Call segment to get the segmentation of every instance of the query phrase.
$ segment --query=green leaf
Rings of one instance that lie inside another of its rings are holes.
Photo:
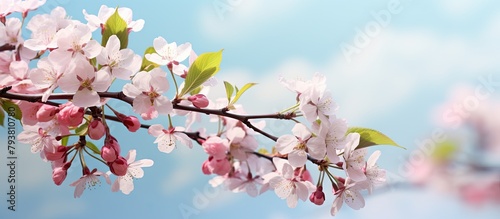
[[[249,83],[245,84],[239,91],[238,89],[236,95],[231,102],[231,104],[237,103],[235,102],[240,98],[243,93],[251,87],[257,84],[258,83]]]
[[[190,92],[190,95],[195,95],[200,93],[203,88],[203,86],[200,86],[194,89]]]
[[[96,145],[89,141],[86,141],[86,146],[90,149],[96,154],[101,154],[100,151],[96,146]]]
[[[120,49],[122,49],[127,48],[128,42],[128,32],[127,25],[126,21],[122,18],[120,16],[117,8],[114,13],[108,19],[105,24],[105,27],[103,32],[102,41],[102,46],[106,46],[108,40],[112,35],[116,35],[119,38],[120,42]]]
[[[62,137],[61,141],[61,145],[63,146],[67,146],[69,140],[69,136],[66,136]]]
[[[232,95],[234,91],[234,89],[233,84],[232,86],[229,82],[225,81],[224,82],[224,83],[226,91],[228,102],[228,104],[231,100]]]
[[[0,126],[4,127],[4,124],[5,114],[3,110],[0,110]]]
[[[146,54],[151,54],[156,53],[154,47],[149,47],[145,50],[141,66],[140,71],[148,71],[148,72],[157,67],[159,67],[159,65],[150,61],[147,59],[146,58]]]
[[[22,116],[22,113],[18,105],[13,102],[9,100],[4,100],[1,100],[0,104],[7,114],[9,116],[11,116],[18,120],[21,120]]]
[[[358,149],[368,147],[376,145],[387,145],[394,146],[405,149],[407,149],[401,146],[396,143],[391,139],[382,133],[378,131],[372,129],[357,127],[352,127],[348,129],[347,133],[359,133],[360,135],[360,142],[358,146],[355,148]]]
[[[85,122],[85,123],[75,129],[75,134],[82,136],[87,134],[87,131],[89,123],[87,122]]]
[[[215,75],[219,70],[220,64],[222,60],[222,50],[215,52],[203,53],[193,62],[189,69],[185,80],[185,84],[179,96],[183,96],[188,93],[195,89],[201,85],[211,77]]]
[[[436,146],[433,152],[432,153],[432,157],[436,160],[442,161],[446,161],[452,159],[456,154],[459,150],[459,149],[455,142],[450,141],[446,141],[444,142],[436,145]]]

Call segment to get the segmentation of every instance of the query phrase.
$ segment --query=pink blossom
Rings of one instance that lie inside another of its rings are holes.
[[[106,46],[97,57],[97,63],[103,66],[103,70],[107,71],[113,76],[120,79],[126,80],[130,80],[130,76],[140,70],[142,60],[140,56],[135,54],[131,49],[120,49],[120,39],[116,35],[112,35],[108,40]]]
[[[221,139],[220,137],[216,136],[210,136],[202,145],[202,146],[206,153],[218,160],[218,159],[222,159],[226,158],[229,147],[229,142],[225,139]]]
[[[337,196],[334,201],[331,210],[331,215],[334,216],[336,215],[342,206],[344,202],[350,207],[355,210],[359,210],[365,206],[365,201],[363,197],[359,191],[363,189],[349,178],[346,178],[345,182],[345,186],[341,185],[339,190],[334,192],[336,196],[337,194]]]
[[[32,126],[37,124],[38,121],[36,115],[38,111],[43,105],[42,103],[33,103],[26,101],[20,101],[18,105],[22,113],[22,118],[21,120],[23,125],[28,125]]]
[[[168,114],[172,112],[173,106],[171,102],[164,96],[162,94],[167,91],[169,87],[165,72],[159,68],[156,68],[148,72],[143,71],[136,74],[133,79],[131,84],[126,84],[123,88],[123,92],[126,96],[134,98],[133,103],[134,112],[141,114],[143,119],[151,119],[155,118],[160,114]]]
[[[44,4],[45,4],[46,0],[14,0],[15,7],[15,11],[20,12],[22,13],[23,17],[26,17],[28,12],[36,9]]]
[[[177,141],[178,141],[192,149],[192,141],[185,133],[181,132],[185,129],[181,127],[169,128],[167,131],[161,124],[156,124],[149,127],[148,132],[151,136],[157,137],[154,143],[158,143],[158,149],[162,152],[166,153],[170,153],[175,147]]]
[[[58,6],[52,10],[50,14],[38,14],[32,17],[25,28],[31,31],[31,38],[26,40],[23,45],[27,48],[36,51],[43,51],[47,49],[53,49],[57,48],[57,42],[56,33],[60,30],[66,27],[74,22],[73,20],[69,19],[64,8]]]
[[[108,175],[95,169],[94,168],[91,172],[86,166],[84,169],[84,174],[81,178],[74,182],[69,185],[75,187],[74,196],[75,198],[79,198],[83,193],[83,192],[86,188],[91,189],[96,185],[100,184],[100,180],[98,178],[99,176],[103,176],[108,184],[111,184],[110,180]]]
[[[232,166],[228,159],[226,158],[220,159],[216,159],[212,156],[210,156],[207,161],[204,162],[202,168],[203,169],[207,168],[204,170],[204,174],[206,170],[209,173],[211,173],[219,175],[224,175],[230,172]]]
[[[158,37],[154,39],[153,45],[155,49],[156,53],[150,54],[145,55],[146,59],[159,65],[169,66],[170,70],[174,66],[185,60],[190,54],[191,50],[191,44],[189,43],[182,44],[178,46],[175,42],[169,44],[163,37]]]
[[[92,33],[89,28],[85,25],[80,23],[76,23],[68,26],[63,29],[59,30],[55,36],[57,39],[57,49],[53,50],[49,55],[49,59],[55,60],[60,65],[66,65],[73,59],[77,58],[81,59],[84,58],[91,59],[96,57],[101,52],[102,48],[100,44],[96,40],[91,39]],[[76,64],[81,66],[81,62]]]
[[[366,180],[366,176],[364,173],[363,169],[365,166],[365,160],[366,148],[358,149],[355,148],[359,145],[360,137],[359,133],[349,133],[346,137],[346,144],[345,149],[343,155],[345,161],[343,167],[346,172],[348,177],[354,181],[358,182]]]
[[[29,71],[29,67],[27,61],[14,61],[10,63],[9,71],[10,69],[10,77],[4,78],[0,83],[5,85],[12,86],[11,91],[18,93],[39,93],[44,91],[36,88],[31,80],[28,75]]]
[[[230,147],[230,154],[241,161],[246,160],[249,154],[257,149],[258,145],[257,141],[253,135],[246,133],[244,129],[238,126],[236,126],[227,129],[226,136],[228,138]]]
[[[276,144],[276,148],[280,154],[288,154],[288,159],[291,165],[295,168],[303,166],[307,160],[307,150],[311,156],[316,159],[322,159],[325,155],[326,148],[323,144],[311,145],[307,144],[307,141],[311,138],[312,134],[307,128],[307,127],[300,123],[297,123],[292,130],[293,135],[284,135],[278,138]]]
[[[295,208],[298,202],[298,198],[305,202],[307,200],[310,193],[317,189],[315,187],[311,182],[307,181],[301,181],[296,178],[294,173],[294,169],[286,160],[279,158],[273,158],[273,163],[275,164],[277,171],[269,173],[263,176],[264,180],[269,183],[269,186],[274,189],[277,196],[282,199],[286,199],[288,207]]]
[[[15,7],[14,0],[2,0],[2,4],[0,4],[0,19],[5,18],[5,16],[6,16],[15,11]]]
[[[345,120],[336,118],[332,116],[328,121],[321,121],[321,124],[313,123],[312,129],[317,135],[316,137],[309,140],[307,145],[326,145],[326,155],[328,159],[331,163],[336,163],[340,161],[340,159],[338,155],[339,151],[345,147],[345,137],[347,130],[347,124]]]
[[[141,167],[149,167],[154,164],[153,160],[147,159],[143,159],[135,161],[136,155],[136,150],[130,150],[127,155],[126,158],[128,165],[126,172],[126,174],[122,176],[118,176],[112,186],[112,191],[115,192],[119,190],[125,194],[129,194],[135,188],[133,183],[134,179],[142,178],[144,176],[144,172]]]
[[[19,44],[23,42],[23,40],[20,33],[22,25],[22,23],[20,19],[16,18],[10,18],[6,20],[5,24],[1,22],[0,23],[0,45],[9,44],[17,46]]]
[[[23,132],[21,132],[18,136],[18,138],[19,142],[32,145],[31,146],[31,152],[34,153],[38,153],[44,150],[49,150],[49,151],[53,150],[57,144],[56,140],[39,126],[31,126],[25,125],[24,128]],[[40,153],[40,155],[45,161],[45,153]]]
[[[83,107],[94,106],[100,104],[100,95],[96,92],[103,92],[107,90],[111,83],[111,79],[108,73],[102,70],[95,72],[93,66],[89,62],[82,58],[76,58],[74,62],[69,68],[68,72],[63,75],[59,80],[58,83],[60,87],[63,91],[71,93],[75,93],[73,97],[73,101],[74,105]]]
[[[37,68],[32,69],[29,73],[29,76],[32,82],[37,88],[45,90],[42,97],[42,102],[47,102],[48,98],[57,87],[58,86],[57,82],[62,75],[65,70],[66,70],[66,66],[57,64],[52,61],[46,57],[45,57],[37,62]]]

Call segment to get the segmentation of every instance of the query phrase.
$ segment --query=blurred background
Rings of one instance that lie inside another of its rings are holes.
[[[326,74],[328,87],[340,108],[337,116],[347,119],[349,125],[373,128],[383,132],[408,150],[384,146],[375,148],[383,151],[378,165],[388,171],[388,184],[370,195],[365,194],[366,207],[356,212],[344,204],[337,218],[499,218],[500,211],[500,123],[500,2],[491,0],[386,0],[360,1],[236,0],[178,1],[88,1],[48,0],[47,4],[31,14],[48,13],[57,6],[62,6],[72,18],[85,22],[82,11],[97,15],[100,5],[128,7],[133,10],[133,19],[145,19],[143,31],[130,34],[129,47],[141,56],[156,36],[163,36],[168,42],[191,43],[197,54],[224,49],[221,70],[218,74],[219,85],[212,90],[211,98],[224,96],[222,81],[228,81],[240,87],[248,82],[259,82],[239,100],[250,114],[277,112],[293,104],[295,96],[277,82],[279,77],[310,79],[315,72]],[[334,197],[329,193],[323,206],[300,202],[297,208],[291,209],[271,191],[253,199],[245,194],[235,194],[219,188],[211,188],[207,183],[213,176],[202,175],[201,165],[207,156],[199,146],[189,149],[181,144],[170,154],[159,153],[153,139],[144,129],[131,135],[121,124],[114,124],[112,131],[120,141],[123,150],[137,149],[137,159],[151,158],[155,161],[154,166],[145,169],[145,177],[135,181],[135,190],[129,195],[110,192],[110,186],[104,183],[92,190],[86,190],[81,198],[74,200],[70,183],[79,178],[81,169],[72,167],[66,180],[60,187],[53,184],[50,164],[42,162],[38,154],[31,154],[28,145],[18,145],[18,194],[15,213],[8,211],[6,201],[1,201],[0,218],[128,218],[145,216],[153,218],[331,218],[330,210]],[[266,130],[276,135],[290,133],[290,123],[268,120]],[[6,193],[6,157],[1,156],[0,191]],[[132,114],[130,107],[120,102],[111,102],[113,107],[123,113]],[[271,148],[272,142],[263,138],[259,140],[262,147]],[[0,129],[1,138],[6,139],[6,129]],[[6,142],[2,139],[0,146],[3,155]],[[315,180],[318,172],[311,166],[311,171]],[[177,125],[183,125],[183,121],[176,119]]]

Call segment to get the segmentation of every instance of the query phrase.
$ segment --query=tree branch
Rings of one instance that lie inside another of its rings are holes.
[[[217,109],[203,109],[190,106],[180,105],[179,106],[178,101],[174,100],[173,103],[173,108],[179,110],[183,110],[187,111],[203,113],[209,115],[216,115],[235,119],[242,122],[244,124],[249,128],[257,132],[274,141],[277,141],[278,138],[254,126],[250,121],[252,119],[278,119],[291,120],[297,116],[293,113],[288,113],[284,114],[278,113],[273,114],[253,115],[241,115],[228,112],[227,108]],[[10,87],[6,87],[0,90],[0,97],[11,99],[28,101],[29,102],[41,102],[42,98],[42,95],[23,94],[19,94],[7,92],[12,88]],[[117,99],[132,105],[133,101],[133,98],[128,97],[121,92],[102,92],[98,94],[102,98],[110,98]],[[48,100],[68,100],[72,99],[74,94],[62,93],[57,93],[49,96]],[[51,102],[45,104],[55,105],[59,105],[56,103]]]

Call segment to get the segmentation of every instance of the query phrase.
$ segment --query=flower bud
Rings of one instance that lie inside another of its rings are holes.
[[[137,117],[133,116],[127,116],[123,114],[116,111],[113,111],[118,118],[126,127],[130,132],[136,132],[141,126],[141,124]]]
[[[112,162],[119,158],[118,157],[120,153],[120,147],[118,143],[114,137],[110,136],[108,136],[105,141],[105,143],[103,147],[101,149],[101,157],[107,162]]]
[[[55,116],[57,112],[57,108],[54,106],[44,104],[37,112],[36,115],[38,122],[47,122],[53,119]]]
[[[60,106],[60,110],[57,115],[58,120],[61,125],[70,126],[77,126],[81,124],[83,119],[84,113],[84,108],[75,106],[70,102],[67,103]]]
[[[212,171],[210,170],[209,163],[212,157],[211,156],[208,160],[204,161],[204,163],[202,165],[202,171],[205,175],[209,175],[212,174]]]
[[[89,125],[88,130],[88,134],[90,138],[94,140],[98,140],[102,138],[104,136],[105,132],[105,128],[101,120],[99,119],[93,119]]]
[[[71,163],[67,162],[69,163],[64,163],[62,166],[54,168],[52,178],[55,184],[59,186],[59,185],[63,184],[62,183],[65,179],[67,175],[67,171],[71,165]]]
[[[50,161],[55,161],[64,158],[65,154],[70,148],[71,147],[67,147],[61,145],[56,147],[55,151],[51,151],[45,150],[43,152],[45,156],[46,159]]]
[[[207,97],[203,94],[196,94],[189,97],[188,98],[189,102],[190,100],[194,106],[198,108],[205,108],[209,105],[209,101]]]
[[[325,199],[325,195],[323,191],[321,190],[323,189],[322,186],[318,186],[316,191],[311,194],[309,198],[309,200],[313,203],[317,205],[322,205],[324,203]]]
[[[110,167],[110,171],[117,176],[124,176],[127,172],[128,166],[127,162],[124,157],[119,156],[114,162],[108,162],[108,166]]]
[[[122,121],[122,122],[127,128],[130,132],[136,132],[141,126],[141,124],[137,117],[133,116],[126,116]]]

